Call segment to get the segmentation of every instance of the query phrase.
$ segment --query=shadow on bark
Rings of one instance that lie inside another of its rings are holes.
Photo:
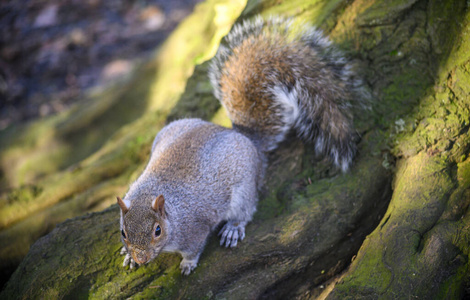
[[[229,299],[330,297],[340,299],[358,296],[369,298],[410,296],[410,290],[419,292],[418,296],[462,296],[464,278],[468,272],[468,217],[470,160],[467,155],[470,149],[468,99],[468,54],[464,54],[469,42],[456,43],[469,30],[468,9],[464,1],[356,1],[288,1],[276,4],[271,1],[249,1],[241,18],[260,12],[265,15],[282,12],[318,25],[362,66],[375,101],[373,111],[357,115],[356,122],[362,137],[359,154],[350,173],[341,175],[322,158],[313,156],[311,147],[291,138],[271,155],[266,184],[254,220],[247,228],[247,238],[235,249],[220,248],[215,235],[210,237],[197,269],[188,277],[180,277],[178,266],[181,258],[174,254],[163,254],[153,262],[132,271],[122,269],[121,264],[117,207],[64,222],[34,245],[2,293],[2,297],[53,298],[80,296],[91,298],[225,298]],[[190,116],[210,119],[220,107],[211,95],[205,75],[207,63],[197,67],[183,94],[167,120]],[[142,164],[148,149],[137,151],[138,164]],[[136,169],[121,182],[124,187],[137,173]],[[152,141],[149,134],[139,145],[146,145]],[[443,263],[447,263],[443,273],[439,271]],[[166,115],[158,123],[163,124]]]

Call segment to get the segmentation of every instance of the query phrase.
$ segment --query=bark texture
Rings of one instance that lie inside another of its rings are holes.
[[[373,110],[357,114],[356,125],[362,136],[355,164],[348,174],[340,174],[322,157],[314,157],[312,147],[291,138],[272,154],[265,186],[254,220],[247,228],[245,240],[234,249],[220,248],[215,234],[210,238],[196,271],[188,277],[181,277],[179,269],[180,256],[173,254],[163,254],[149,264],[130,271],[121,267],[118,206],[65,221],[33,245],[1,293],[0,298],[95,298],[274,299],[421,298],[460,298],[468,294],[470,229],[470,136],[470,9],[468,1],[409,0],[251,1],[236,6],[233,1],[208,1],[178,28],[152,61],[143,66],[126,85],[91,95],[91,100],[65,114],[1,133],[0,162],[2,169],[1,187],[11,189],[0,201],[0,255],[4,270],[16,266],[26,253],[29,245],[58,222],[91,210],[101,210],[115,200],[138,175],[146,161],[153,136],[166,121],[183,117],[195,116],[225,124],[227,120],[213,96],[206,74],[207,63],[198,64],[189,78],[194,66],[213,55],[219,41],[237,17],[237,22],[260,13],[264,16],[283,14],[317,25],[359,64],[373,93]]]

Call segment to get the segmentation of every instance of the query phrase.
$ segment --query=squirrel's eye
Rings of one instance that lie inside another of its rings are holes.
[[[126,236],[124,231],[122,228],[121,233],[123,238],[126,239]]]
[[[160,236],[161,232],[161,229],[159,225],[158,224],[155,230],[155,235],[156,237]]]

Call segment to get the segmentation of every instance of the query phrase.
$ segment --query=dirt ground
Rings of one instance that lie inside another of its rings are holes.
[[[133,1],[113,0],[62,0],[44,1],[10,0],[0,2],[0,131],[12,124],[60,112],[79,100],[84,91],[105,84],[129,73],[137,62],[151,53],[159,45],[184,17],[186,17],[201,0],[138,0]]]

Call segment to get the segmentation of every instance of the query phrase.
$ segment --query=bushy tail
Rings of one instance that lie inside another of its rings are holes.
[[[240,25],[236,25],[220,47],[211,64],[209,74],[215,95],[226,109],[233,124],[234,128],[249,136],[261,151],[272,151],[293,127],[299,136],[308,141],[314,141],[316,152],[328,154],[337,166],[346,172],[356,152],[355,135],[351,107],[358,104],[365,106],[369,97],[361,81],[352,71],[352,66],[321,32],[311,27],[303,26],[294,26],[291,19],[273,18],[266,20],[258,17],[251,21],[246,21]]]

